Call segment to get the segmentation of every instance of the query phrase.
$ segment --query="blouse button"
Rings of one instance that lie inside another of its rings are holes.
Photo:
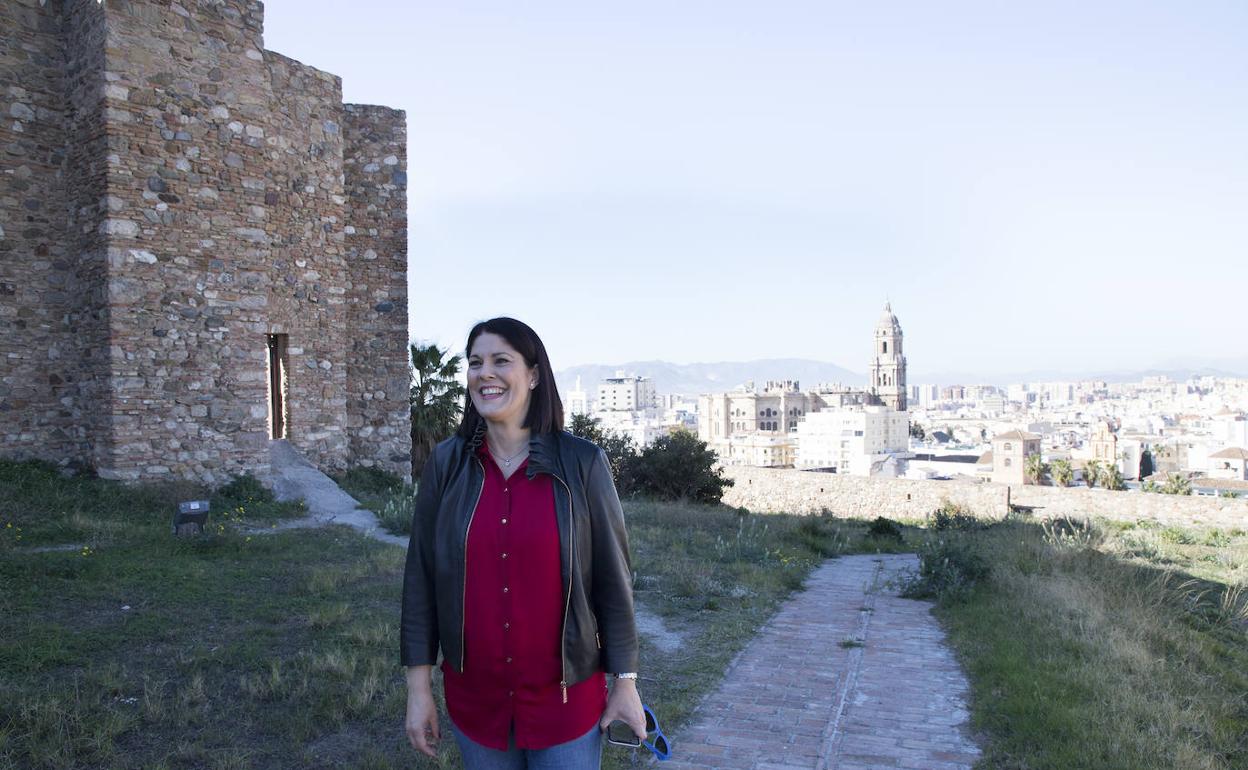
[[[503,592],[504,594],[509,593],[509,588],[505,586],[503,588]]]
[[[512,662],[512,658],[510,657],[506,657],[505,662],[509,664]]]
[[[504,551],[501,555],[502,560],[503,559],[507,559],[508,558],[508,554],[505,552]]]
[[[506,622],[503,624],[504,630],[509,630],[510,626],[509,622]]]
[[[501,521],[501,523],[505,525],[506,524],[508,523],[508,519],[507,518],[503,518]]]

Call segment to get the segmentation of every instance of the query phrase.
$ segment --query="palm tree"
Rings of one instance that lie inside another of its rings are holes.
[[[1052,462],[1051,467],[1052,479],[1057,486],[1066,487],[1070,484],[1073,478],[1073,472],[1070,461],[1066,459],[1057,459]]]
[[[466,390],[459,380],[460,355],[445,358],[450,351],[441,349],[435,344],[421,345],[413,343],[410,347],[412,379],[409,399],[411,410],[412,434],[412,458],[414,475],[419,475],[434,446],[440,441],[454,433],[460,420]]]
[[[1093,459],[1086,462],[1084,468],[1084,476],[1085,482],[1088,488],[1094,488],[1100,479],[1103,472],[1101,464],[1098,460]]]
[[[1192,495],[1191,480],[1179,473],[1170,473],[1160,491],[1165,494],[1180,495]]]
[[[1099,481],[1104,489],[1119,491],[1124,489],[1125,485],[1122,472],[1116,463],[1108,463],[1099,474]]]
[[[1049,471],[1049,465],[1044,462],[1040,453],[1034,453],[1026,456],[1024,469],[1025,477],[1032,485],[1040,485]]]

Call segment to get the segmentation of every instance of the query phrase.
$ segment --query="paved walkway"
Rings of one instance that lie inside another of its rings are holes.
[[[371,511],[360,507],[357,501],[339,488],[335,482],[319,470],[285,440],[270,441],[270,454],[275,497],[280,501],[302,500],[308,505],[308,516],[280,523],[275,529],[313,528],[336,524],[350,526],[375,539],[406,547],[409,538],[394,535],[382,529]],[[258,532],[265,533],[273,530],[261,527]]]
[[[980,752],[965,734],[967,684],[926,602],[901,599],[885,584],[893,574],[918,567],[914,555],[845,556],[828,562],[813,573],[804,591],[791,599],[738,657],[719,688],[701,704],[690,727],[672,736],[673,756],[664,770],[714,768],[767,770],[901,768],[944,770],[971,767]]]

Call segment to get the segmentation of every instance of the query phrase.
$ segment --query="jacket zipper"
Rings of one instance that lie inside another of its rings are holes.
[[[567,594],[561,630],[561,668],[562,678],[560,683],[563,705],[568,703],[568,693],[566,655],[566,630],[572,587],[572,577],[575,566],[574,561],[575,546],[574,537],[574,522],[571,491],[567,483],[557,475],[550,474],[564,486],[568,496],[569,516],[569,536],[568,540],[569,568]]]
[[[468,524],[464,536],[462,582],[461,615],[461,630],[460,641],[461,653],[459,671],[463,673],[465,666],[466,604],[467,554],[468,538],[473,519],[484,489],[485,475],[484,466],[474,454],[474,459],[477,463],[482,473],[482,480],[475,503],[469,517]]]

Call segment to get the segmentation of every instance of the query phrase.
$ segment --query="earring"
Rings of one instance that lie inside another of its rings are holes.
[[[532,390],[536,388],[536,382],[531,382],[529,388],[530,386],[530,390]]]

